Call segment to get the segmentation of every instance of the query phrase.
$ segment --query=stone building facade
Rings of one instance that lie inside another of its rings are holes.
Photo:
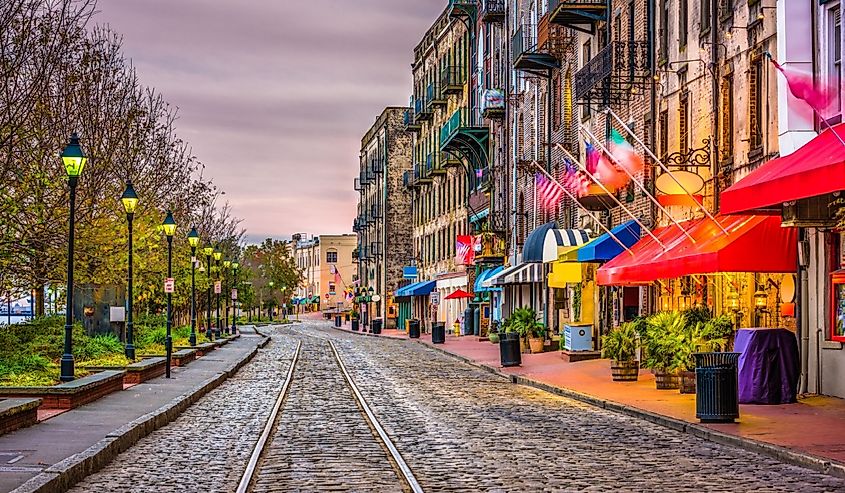
[[[306,301],[303,305],[315,310],[335,308],[339,306],[348,308],[350,304],[345,295],[345,289],[351,287],[357,271],[353,256],[357,243],[356,235],[347,234],[340,235],[319,235],[310,239],[294,238],[293,245],[293,253],[297,266],[303,272],[303,281],[293,296]]]
[[[396,309],[393,296],[403,275],[403,268],[413,257],[412,225],[409,219],[412,215],[411,196],[404,190],[403,177],[405,172],[412,169],[411,136],[404,131],[403,107],[388,107],[378,117],[361,141],[359,177],[355,181],[355,188],[359,192],[358,215],[353,224],[353,230],[357,233],[358,241],[357,252],[359,286],[366,289],[372,288],[381,297],[379,302],[370,304],[372,318],[382,318],[389,327],[393,327],[396,319]]]

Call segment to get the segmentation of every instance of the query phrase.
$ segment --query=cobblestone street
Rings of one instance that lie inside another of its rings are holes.
[[[646,422],[530,388],[511,384],[500,377],[468,365],[417,343],[340,333],[323,322],[309,321],[275,330],[272,343],[233,378],[198,402],[174,423],[148,436],[100,471],[76,486],[72,491],[234,491],[281,387],[298,340],[303,344],[292,383],[259,468],[253,491],[403,491],[403,486],[387,454],[361,414],[333,356],[327,340],[333,341],[341,358],[371,408],[425,491],[843,491],[844,481],[733,448],[722,446]]]

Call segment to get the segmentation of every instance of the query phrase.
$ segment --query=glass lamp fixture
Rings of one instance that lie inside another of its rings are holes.
[[[126,188],[122,195],[120,199],[124,208],[125,212],[128,214],[133,214],[136,210],[139,199],[130,180],[129,182],[128,180]]]
[[[227,259],[223,261],[223,265],[225,269],[229,269],[231,265],[231,261]]]
[[[162,224],[163,232],[164,230],[165,235],[172,238],[175,233],[177,226],[171,212],[167,210],[167,214]]]
[[[200,239],[195,227],[193,227],[187,236],[190,247],[195,248],[198,246],[199,242]]]
[[[61,157],[68,177],[75,178],[80,176],[88,159],[81,147],[77,133],[73,133],[69,142],[61,154]]]
[[[210,257],[213,255],[214,249],[214,248],[210,246],[206,246],[205,248],[204,246],[203,252],[206,257]]]
[[[756,308],[766,308],[768,300],[768,296],[766,292],[761,287],[754,294],[754,303]]]
[[[734,291],[731,292],[726,295],[726,303],[728,308],[734,310],[738,310],[740,306],[739,299],[739,294]]]
[[[215,248],[213,252],[213,256],[215,260],[216,261],[220,261],[222,257],[222,253],[219,249]]]

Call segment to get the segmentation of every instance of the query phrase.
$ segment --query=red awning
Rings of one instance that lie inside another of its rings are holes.
[[[765,163],[722,193],[720,208],[721,213],[728,214],[761,212],[767,210],[780,212],[783,203],[845,190],[845,147],[834,134],[832,130],[828,129],[791,154]],[[832,127],[845,142],[845,123]]]
[[[795,272],[797,263],[797,230],[793,228],[782,228],[780,218],[775,216],[719,215],[715,219],[730,233],[726,236],[712,220],[706,218],[680,223],[695,240],[695,244],[682,233],[678,226],[670,226],[658,229],[653,232],[665,246],[665,250],[649,236],[645,236],[631,248],[633,256],[624,252],[597,270],[597,282],[601,285],[616,285],[645,284],[660,279],[671,279],[687,275],[723,272],[753,272],[784,273]]]

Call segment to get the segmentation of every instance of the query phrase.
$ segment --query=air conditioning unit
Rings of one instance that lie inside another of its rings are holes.
[[[571,351],[593,351],[593,327],[591,324],[573,325],[566,324],[564,327],[564,349]]]

